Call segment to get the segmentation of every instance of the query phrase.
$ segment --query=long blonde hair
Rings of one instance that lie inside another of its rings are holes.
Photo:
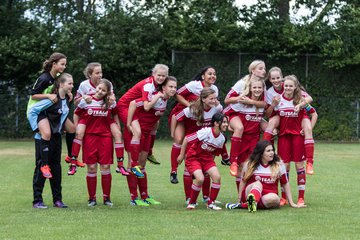
[[[250,80],[254,78],[255,77],[260,79],[260,78],[252,74],[252,71],[256,69],[256,67],[260,64],[265,64],[265,62],[261,60],[255,60],[251,62],[248,68],[249,73],[238,81],[243,80],[245,84],[244,87],[243,91],[242,89],[243,96],[245,96],[249,94],[249,85]]]
[[[194,102],[189,106],[190,110],[190,111],[195,117],[199,125],[203,123],[204,121],[204,104],[203,99],[208,97],[210,95],[215,93],[215,89],[214,91],[213,89],[208,87],[204,87],[201,91],[200,93],[200,97]]]

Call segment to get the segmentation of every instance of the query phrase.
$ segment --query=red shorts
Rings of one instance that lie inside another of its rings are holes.
[[[223,114],[227,116],[228,116],[229,120],[229,121],[233,118],[239,116],[240,119],[239,113],[235,111],[230,107],[229,106],[227,107],[223,110]]]
[[[285,135],[279,136],[278,141],[278,153],[280,157],[283,161],[284,163],[297,162],[301,162],[305,160],[303,160],[304,150],[304,137],[300,135],[295,135],[287,134]]]
[[[243,163],[248,159],[250,155],[253,151],[255,147],[259,140],[260,136],[258,135],[246,135],[246,134],[242,136],[241,149],[241,151],[238,157],[237,162],[239,164]]]
[[[212,167],[216,167],[216,163],[213,161],[208,161],[210,160],[205,161],[200,158],[196,157],[187,157],[185,161],[185,166],[188,171],[191,175],[197,170],[202,170],[203,173],[205,173]]]
[[[142,131],[140,143],[140,147],[141,151],[147,152],[148,153],[150,151],[151,147],[151,141],[152,137],[151,137],[150,133],[143,133]]]
[[[98,163],[101,165],[106,165],[113,164],[113,141],[111,136],[109,137],[100,136],[96,135],[86,134],[85,135],[83,139],[83,152],[82,150],[83,156],[83,162],[87,164],[94,164]]]
[[[128,115],[128,107],[118,106],[117,107],[118,111],[118,115],[120,120],[126,128],[127,119]]]

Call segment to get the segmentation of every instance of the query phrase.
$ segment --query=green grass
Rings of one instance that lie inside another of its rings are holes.
[[[308,207],[304,209],[293,209],[287,206],[276,210],[259,210],[253,215],[244,210],[223,210],[218,212],[210,211],[202,204],[194,211],[187,211],[185,208],[182,182],[176,186],[169,183],[169,162],[171,143],[167,141],[158,141],[155,146],[155,155],[161,162],[160,166],[148,165],[147,169],[149,178],[149,193],[163,204],[157,206],[141,207],[130,206],[126,179],[113,170],[112,200],[115,205],[111,208],[100,205],[91,209],[87,207],[87,192],[85,178],[85,169],[80,169],[76,175],[71,177],[66,175],[67,165],[63,163],[63,201],[71,207],[67,209],[56,209],[52,207],[45,210],[32,209],[32,177],[34,166],[34,141],[7,141],[1,140],[0,148],[0,239],[7,239],[358,239],[360,216],[359,198],[360,194],[360,173],[360,146],[356,144],[329,144],[317,143],[315,157],[315,175],[307,178],[305,199]],[[224,203],[236,201],[236,192],[234,180],[228,173],[228,168],[218,165],[222,175],[222,186],[218,199]],[[292,168],[290,175],[293,193],[293,198],[297,199],[296,180],[294,168]],[[51,206],[52,201],[48,181],[44,190],[44,201]],[[98,179],[98,198],[101,199],[100,179]]]

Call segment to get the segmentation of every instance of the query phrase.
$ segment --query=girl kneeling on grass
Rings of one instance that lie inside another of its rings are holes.
[[[112,206],[113,204],[110,199],[110,195],[112,178],[110,170],[110,165],[113,164],[113,144],[110,126],[112,122],[111,114],[116,114],[116,105],[115,101],[111,106],[108,100],[111,93],[111,82],[105,79],[101,79],[99,83],[96,87],[96,92],[92,97],[92,101],[88,104],[83,98],[74,112],[83,119],[86,126],[82,147],[83,147],[83,161],[87,166],[87,174],[86,178],[89,197],[88,206],[92,207],[96,205],[97,167],[98,163],[100,166],[102,187],[103,191],[103,205]]]
[[[215,113],[212,117],[211,123],[213,127],[206,127],[194,133],[189,135],[184,139],[178,160],[179,164],[182,162],[185,157],[185,152],[189,143],[189,147],[186,156],[185,164],[188,171],[191,175],[195,177],[195,180],[192,186],[189,204],[187,205],[187,209],[195,209],[197,198],[200,192],[204,179],[204,173],[207,173],[210,177],[212,181],[211,188],[207,205],[208,208],[214,210],[221,210],[221,208],[215,205],[215,201],[219,192],[221,184],[220,174],[216,166],[214,159],[215,156],[222,153],[226,138],[222,133],[227,130],[228,124],[228,119],[223,113]]]
[[[286,172],[286,169],[284,164],[275,152],[271,142],[267,140],[259,141],[249,159],[245,164],[242,173],[242,180],[239,187],[238,203],[227,203],[226,208],[231,209],[248,208],[249,212],[255,212],[259,208],[267,209],[272,208],[276,208],[280,206],[280,199],[278,195],[278,183],[280,182],[285,191],[286,195],[291,207],[297,208],[302,207],[306,207],[306,205],[296,205],[293,201],[291,193],[290,186]]]

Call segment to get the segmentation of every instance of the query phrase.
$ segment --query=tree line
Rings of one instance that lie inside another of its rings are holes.
[[[230,53],[243,52],[255,54],[266,53],[271,64],[277,59],[294,59],[297,55],[316,54],[322,58],[315,63],[320,72],[332,72],[330,76],[325,74],[316,75],[316,84],[310,84],[309,91],[315,97],[329,97],[333,95],[347,99],[349,104],[357,99],[359,90],[357,80],[360,75],[358,68],[360,60],[360,44],[358,40],[360,36],[360,2],[356,0],[296,0],[294,5],[290,5],[290,0],[264,0],[250,6],[235,5],[235,0],[214,1],[210,0],[121,0],[72,0],[68,1],[54,0],[0,0],[0,80],[2,85],[10,86],[20,92],[30,87],[37,77],[44,59],[56,50],[68,56],[67,72],[73,74],[76,84],[83,80],[82,70],[88,62],[97,61],[103,64],[104,76],[113,82],[117,92],[122,93],[137,81],[148,75],[152,66],[159,62],[167,64],[172,68],[171,56],[172,50],[199,52],[217,52]],[[304,16],[299,16],[295,22],[290,15],[301,8],[307,8],[310,12]],[[331,125],[335,125],[345,119],[335,119]],[[324,111],[323,116],[331,116],[334,112]],[[185,82],[190,79],[179,79]]]

